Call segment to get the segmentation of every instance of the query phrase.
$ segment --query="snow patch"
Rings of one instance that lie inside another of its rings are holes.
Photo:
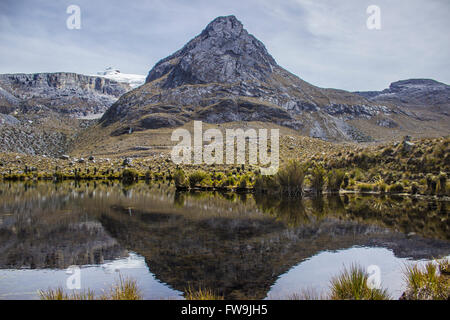
[[[99,76],[113,80],[118,82],[125,83],[129,84],[133,89],[138,87],[145,83],[146,76],[144,75],[130,74],[125,74],[114,68],[110,67],[109,67],[104,70],[106,71],[99,72],[94,76]]]

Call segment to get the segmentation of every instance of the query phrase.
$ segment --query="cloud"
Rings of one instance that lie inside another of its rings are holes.
[[[158,0],[125,2],[116,0],[111,1],[71,0],[54,1],[44,0],[5,0],[0,3],[0,73],[56,71],[70,71],[82,73],[94,73],[110,65],[128,73],[146,74],[156,62],[177,50],[202,30],[215,16],[234,14],[242,21],[247,29],[264,43],[279,64],[314,85],[352,90],[378,90],[387,87],[390,82],[408,78],[431,78],[450,83],[449,61],[450,47],[448,39],[450,4],[447,0],[433,0],[425,2],[421,0],[378,0],[374,1],[358,0],[333,1],[293,0],[270,1],[266,0],[232,0],[228,1],[194,0]],[[366,7],[376,3],[381,9],[382,30],[367,30],[366,25]],[[75,3],[81,7],[81,30],[70,30],[66,29],[66,7]]]

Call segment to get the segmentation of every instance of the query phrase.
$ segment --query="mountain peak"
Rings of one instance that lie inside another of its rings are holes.
[[[265,80],[277,65],[274,59],[267,51],[263,43],[247,32],[240,21],[234,16],[223,16],[215,19],[196,37],[190,41],[180,50],[157,63],[149,73],[146,82],[150,82],[159,79],[158,86],[165,88],[174,88],[182,85],[191,84],[216,83],[234,83],[249,80]]]
[[[239,36],[243,29],[244,29],[243,24],[233,15],[228,16],[223,16],[215,18],[212,22],[209,23],[203,32],[208,34],[211,36],[215,36],[220,35],[218,36],[226,37],[235,36],[235,37]]]

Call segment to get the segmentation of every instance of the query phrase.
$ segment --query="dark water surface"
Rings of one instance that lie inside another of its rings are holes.
[[[80,267],[81,289],[94,289],[99,294],[122,275],[134,277],[146,299],[182,299],[185,288],[210,288],[230,299],[249,298],[283,299],[304,289],[313,289],[319,292],[327,293],[329,280],[345,267],[357,262],[364,267],[374,265],[379,268],[381,283],[395,297],[401,296],[403,288],[402,271],[406,264],[450,255],[450,238],[447,202],[432,200],[417,200],[405,197],[346,195],[299,200],[283,199],[271,196],[241,195],[210,193],[176,193],[173,187],[155,184],[140,183],[130,186],[114,183],[83,183],[67,182],[59,184],[45,183],[0,183],[0,299],[38,299],[37,289],[64,287],[70,275],[66,269],[74,265]]]

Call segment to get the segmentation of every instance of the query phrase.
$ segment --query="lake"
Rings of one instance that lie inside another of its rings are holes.
[[[81,289],[92,289],[99,294],[113,284],[120,276],[135,278],[145,299],[183,299],[183,292],[188,288],[211,288],[228,299],[286,299],[304,289],[311,289],[323,293],[327,292],[330,278],[356,262],[365,268],[376,266],[382,284],[395,299],[404,291],[403,272],[405,265],[450,255],[450,238],[447,202],[435,200],[422,200],[409,197],[347,194],[304,199],[279,198],[275,196],[246,194],[225,194],[213,192],[176,192],[174,187],[162,184],[147,184],[143,182],[132,185],[98,181],[52,183],[48,182],[0,183],[0,299],[39,299],[37,290],[61,287],[65,289],[72,265],[79,267]]]

